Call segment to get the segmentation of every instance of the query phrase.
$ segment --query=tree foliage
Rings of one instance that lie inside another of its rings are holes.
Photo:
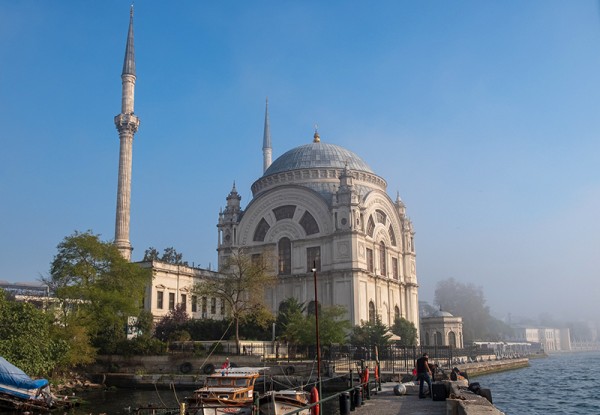
[[[178,265],[183,265],[187,266],[188,262],[183,260],[183,255],[178,252],[175,248],[172,247],[164,248],[162,256],[157,249],[153,247],[150,247],[145,251],[144,256],[142,261],[146,262],[156,260],[171,264]]]
[[[458,282],[454,278],[438,281],[435,292],[435,302],[442,310],[447,311],[456,316],[462,317],[463,321],[463,335],[466,342],[481,340],[488,340],[492,341],[503,340],[506,336],[510,336],[511,329],[505,324],[499,320],[491,316],[483,292],[482,288],[470,283],[466,284]]]
[[[304,305],[293,298],[285,300],[278,314],[278,320],[281,324],[280,333],[278,337],[279,340],[302,346],[310,346],[316,344],[316,319],[314,314],[306,313]],[[347,310],[340,304],[328,307],[319,307],[319,336],[321,345],[327,345],[345,343],[347,332],[351,326],[350,322],[344,318]]]
[[[417,329],[414,324],[406,319],[401,317],[397,317],[394,322],[393,326],[391,328],[391,332],[395,334],[400,337],[400,340],[396,341],[397,344],[401,346],[415,346],[417,342]]]
[[[65,327],[80,327],[82,342],[88,335],[92,345],[104,353],[113,352],[117,341],[125,337],[126,322],[129,316],[138,316],[142,310],[142,301],[146,284],[150,281],[151,271],[129,262],[123,258],[114,244],[100,241],[99,236],[89,231],[83,233],[76,232],[65,238],[58,246],[58,251],[51,265],[50,276],[44,280],[61,301],[60,323]]]
[[[264,294],[266,288],[275,284],[275,277],[269,261],[264,258],[260,260],[253,260],[242,248],[232,252],[224,264],[218,277],[205,280],[194,287],[194,292],[199,296],[207,296],[218,298],[225,302],[227,311],[234,321],[235,333],[235,339],[239,347],[240,333],[240,323],[244,317],[253,314],[266,312],[267,308],[264,303]]]
[[[154,334],[156,338],[162,341],[172,341],[181,340],[181,332],[186,331],[185,327],[189,319],[188,315],[183,305],[184,304],[177,304],[174,309],[170,310],[168,314],[163,317],[156,325],[154,330]]]
[[[52,335],[52,322],[48,314],[36,308],[30,303],[10,301],[5,296],[4,291],[0,289],[0,355],[11,363],[20,368],[30,376],[48,376],[61,367],[71,350],[65,339],[58,338]]]
[[[386,346],[390,344],[390,339],[393,335],[389,333],[389,329],[377,315],[374,322],[366,321],[368,322],[362,321],[360,325],[354,326],[350,335],[350,343],[356,346],[369,347],[378,346],[379,350],[383,350]]]

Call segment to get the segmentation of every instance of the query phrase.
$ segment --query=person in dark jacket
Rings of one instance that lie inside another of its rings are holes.
[[[419,398],[425,398],[426,396],[423,392],[424,386],[424,382],[427,382],[429,389],[428,395],[431,395],[432,386],[431,375],[431,370],[428,363],[428,354],[424,353],[416,362],[417,379],[419,382]]]

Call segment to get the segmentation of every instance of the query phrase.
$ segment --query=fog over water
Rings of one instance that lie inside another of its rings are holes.
[[[482,286],[493,316],[535,316],[550,312],[558,321],[600,317],[600,219],[600,22],[597,2],[545,0],[488,2],[472,1],[450,2],[390,1],[370,2],[213,2],[181,1],[176,4],[150,0],[135,4],[136,97],[134,110],[142,122],[134,140],[131,233],[134,260],[141,260],[145,249],[175,247],[190,264],[216,267],[217,216],[235,180],[244,208],[252,198],[250,186],[262,173],[262,141],[265,101],[268,95],[274,159],[292,148],[310,142],[316,123],[322,140],[351,149],[387,181],[390,197],[399,193],[414,224],[420,299],[432,302],[436,282],[449,278]],[[112,118],[120,111],[121,73],[129,16],[129,3],[115,0],[93,2],[31,0],[24,2],[0,2],[0,122],[3,148],[0,154],[0,281],[34,281],[47,273],[58,243],[74,231],[92,230],[106,240],[113,239],[119,144]]]

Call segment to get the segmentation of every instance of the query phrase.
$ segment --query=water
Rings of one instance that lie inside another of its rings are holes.
[[[547,358],[535,359],[530,360],[530,367],[521,369],[476,377],[470,381],[480,382],[482,388],[491,388],[494,405],[508,415],[525,414],[563,414],[567,415],[580,414],[600,414],[600,402],[596,391],[600,390],[600,352],[553,354]]]

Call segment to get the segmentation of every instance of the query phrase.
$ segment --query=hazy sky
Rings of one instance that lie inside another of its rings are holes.
[[[148,247],[175,247],[191,263],[216,266],[217,216],[235,180],[244,207],[251,199],[250,185],[262,174],[262,141],[265,99],[268,95],[274,159],[289,149],[310,142],[317,123],[322,141],[341,145],[360,155],[388,184],[388,193],[394,198],[398,190],[414,223],[420,299],[432,302],[436,282],[450,277],[482,286],[493,315],[537,315],[548,311],[558,319],[600,314],[600,274],[600,23],[598,3],[590,1],[176,1],[138,1],[135,5],[135,42],[137,73],[135,111],[142,121],[134,142],[131,229],[134,260],[140,260]],[[120,112],[121,74],[129,16],[129,1],[25,1],[0,1],[0,281],[34,281],[47,273],[58,243],[69,234],[90,229],[110,241],[114,236],[119,140],[112,118]]]

